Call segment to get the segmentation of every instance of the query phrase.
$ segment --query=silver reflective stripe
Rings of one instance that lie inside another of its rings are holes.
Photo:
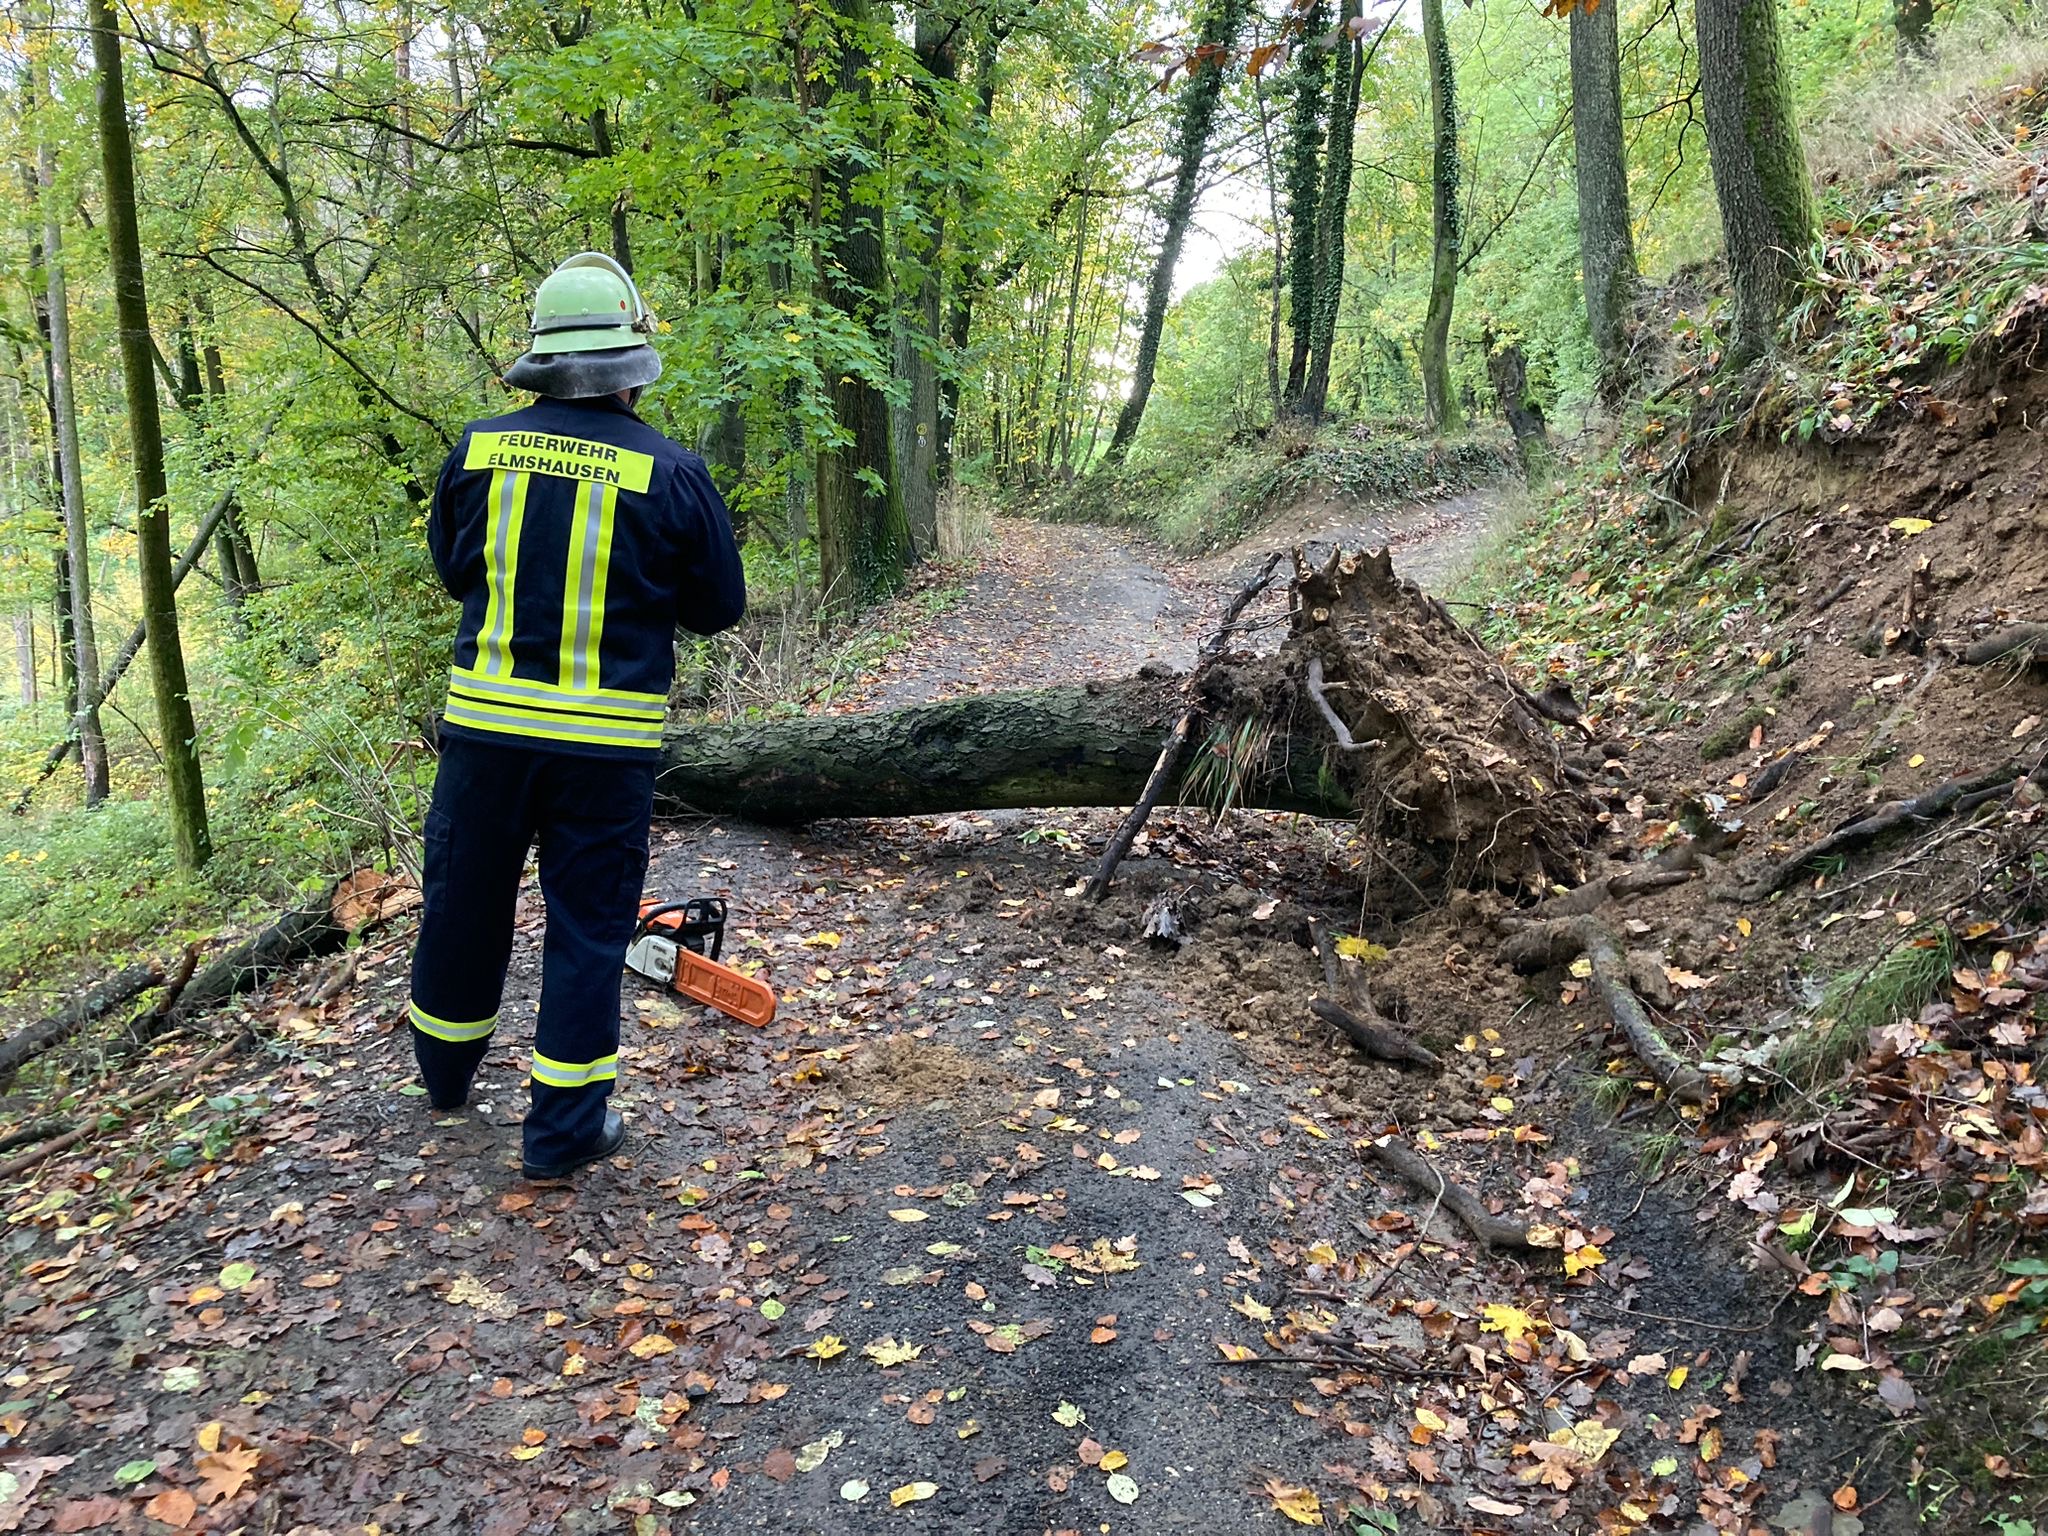
[[[480,646],[479,670],[490,672],[509,671],[509,658],[506,640],[510,630],[513,598],[510,541],[513,515],[520,474],[502,471],[498,513],[493,533],[490,580],[497,599],[490,627]]]
[[[518,712],[514,705],[496,709],[450,698],[444,713],[448,722],[545,738],[594,741],[654,747],[661,746],[662,731],[659,725],[636,727],[535,710],[531,713]]]
[[[578,574],[576,627],[574,638],[571,685],[578,690],[589,689],[589,650],[592,610],[595,589],[602,523],[605,487],[593,480],[584,487],[584,520],[581,569]]]

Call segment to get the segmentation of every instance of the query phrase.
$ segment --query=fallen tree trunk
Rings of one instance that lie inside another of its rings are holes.
[[[1429,888],[1496,886],[1534,893],[1584,880],[1584,850],[1599,836],[1598,803],[1576,789],[1555,735],[1558,704],[1528,690],[1433,598],[1395,575],[1388,554],[1342,555],[1310,570],[1297,550],[1287,634],[1274,655],[1210,655],[1189,679],[1143,676],[1114,683],[985,695],[884,713],[699,727],[670,733],[656,791],[658,808],[786,824],[831,817],[887,817],[1024,807],[1131,806],[1148,799],[1147,776],[1164,763],[1160,800],[1181,798],[1198,779],[1206,803],[1358,817],[1377,846],[1401,851],[1403,883],[1427,902]],[[1177,755],[1170,735],[1192,707],[1208,733]]]
[[[771,825],[830,818],[913,816],[1002,808],[1134,805],[1159,759],[1161,742],[1185,708],[1180,680],[1137,678],[1106,685],[1060,687],[976,696],[874,714],[789,719],[752,725],[708,725],[670,734],[656,788],[658,812],[738,816]],[[1349,799],[1317,778],[1323,753],[1313,741],[1282,739],[1240,802],[1253,807],[1328,815],[1349,814]],[[1165,798],[1176,798],[1186,768],[1174,773]]]
[[[58,1010],[0,1042],[0,1090],[8,1086],[19,1069],[66,1040],[85,1027],[163,980],[162,967],[152,962],[134,964],[106,978]]]

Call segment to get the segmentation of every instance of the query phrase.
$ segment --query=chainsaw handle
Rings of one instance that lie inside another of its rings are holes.
[[[721,898],[712,897],[643,905],[635,932],[635,938],[655,931],[678,941],[678,947],[688,949],[687,939],[709,937],[708,958],[716,962],[722,954],[723,932],[727,914],[726,904]],[[681,914],[681,920],[673,925],[657,925],[657,918]]]

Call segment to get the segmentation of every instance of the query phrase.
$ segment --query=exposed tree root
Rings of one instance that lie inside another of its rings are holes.
[[[1363,985],[1348,985],[1339,959],[1324,924],[1317,918],[1309,919],[1311,939],[1321,960],[1325,981],[1325,995],[1310,999],[1310,1012],[1344,1034],[1365,1054],[1395,1064],[1420,1066],[1432,1071],[1442,1071],[1441,1058],[1378,1015]]]
[[[1962,651],[1962,659],[1967,665],[1981,666],[2012,658],[2026,664],[2033,664],[2048,656],[2048,624],[2026,623],[2006,627],[1971,644]]]
[[[1518,926],[1525,921],[1544,921],[1593,913],[1610,902],[1686,883],[1695,876],[1687,869],[1645,869],[1622,872],[1592,880],[1562,895],[1550,898],[1514,915],[1511,921]]]
[[[1767,868],[1756,880],[1723,894],[1728,899],[1743,902],[1758,901],[1782,889],[1815,861],[1859,848],[1903,826],[1931,820],[1964,807],[1971,808],[2016,783],[2024,771],[2020,765],[2008,762],[1992,769],[1954,777],[1914,797],[1887,802]]]
[[[1629,983],[1627,961],[1615,936],[1590,916],[1577,916],[1530,925],[1514,934],[1503,946],[1502,955],[1519,970],[1545,969],[1585,954],[1591,965],[1592,980],[1617,1030],[1674,1102],[1701,1106],[1707,1102],[1712,1084],[1706,1074],[1672,1048],[1657,1028]]]
[[[1381,1165],[1419,1193],[1437,1201],[1471,1231],[1480,1242],[1489,1248],[1528,1248],[1532,1246],[1526,1225],[1513,1219],[1493,1214],[1475,1193],[1445,1176],[1433,1163],[1406,1143],[1391,1139],[1363,1144],[1360,1149],[1364,1157]]]

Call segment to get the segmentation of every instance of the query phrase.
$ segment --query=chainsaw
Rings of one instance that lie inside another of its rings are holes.
[[[777,1007],[777,996],[766,984],[720,963],[726,915],[726,904],[718,898],[699,898],[681,902],[642,901],[637,928],[624,958],[627,969],[754,1027],[764,1026],[773,1020]]]

